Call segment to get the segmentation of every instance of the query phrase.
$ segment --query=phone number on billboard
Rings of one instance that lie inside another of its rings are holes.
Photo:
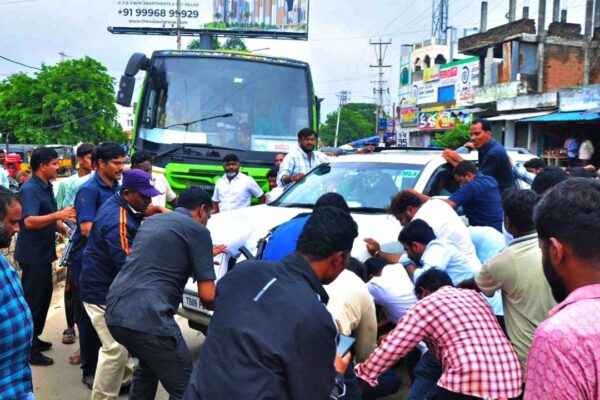
[[[119,14],[126,17],[130,16],[141,17],[168,17],[172,18],[177,16],[178,12],[175,10],[155,9],[140,9],[125,8],[118,10]],[[182,18],[199,18],[199,11],[189,10],[181,10],[180,14]]]

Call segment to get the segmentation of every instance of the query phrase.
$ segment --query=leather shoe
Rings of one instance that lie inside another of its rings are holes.
[[[33,352],[30,356],[29,361],[31,365],[42,366],[48,366],[53,364],[54,362],[52,358],[44,356],[44,355],[38,352],[34,353]]]
[[[92,376],[84,376],[82,379],[82,383],[87,386],[88,389],[91,390],[93,389],[94,378],[93,374]]]
[[[37,345],[36,343],[35,349],[39,351],[46,351],[53,347],[51,342],[44,341],[38,338],[37,341]]]

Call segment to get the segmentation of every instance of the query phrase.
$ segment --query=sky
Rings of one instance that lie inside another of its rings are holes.
[[[343,90],[351,91],[350,102],[374,102],[373,82],[377,77],[376,69],[370,67],[376,60],[373,46],[368,45],[370,40],[393,41],[386,53],[385,63],[393,66],[386,70],[385,79],[389,82],[390,94],[385,100],[388,107],[397,101],[400,46],[429,39],[431,35],[432,0],[347,0],[335,2],[331,0],[310,0],[309,37],[308,41],[245,39],[249,50],[261,49],[260,54],[294,58],[310,63],[316,95],[325,99],[322,105],[323,117],[337,108],[336,93]],[[0,55],[28,65],[40,67],[41,63],[54,64],[61,61],[60,51],[74,58],[89,56],[103,63],[118,81],[131,54],[141,52],[150,55],[153,50],[176,49],[176,37],[161,36],[113,35],[107,29],[110,0],[0,0]],[[464,28],[479,27],[480,0],[450,0],[449,26],[456,26],[460,37]],[[488,29],[507,22],[505,15],[508,11],[508,0],[489,0]],[[586,0],[561,0],[562,7],[569,10],[569,22],[583,23]],[[35,71],[0,59],[0,80],[13,73]],[[517,0],[517,17],[522,16],[522,6],[530,6],[530,16],[537,17],[537,0]],[[552,1],[548,0],[547,21],[551,18]],[[183,41],[184,47],[193,38],[185,37]]]

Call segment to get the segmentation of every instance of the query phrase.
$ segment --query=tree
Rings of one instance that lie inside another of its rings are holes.
[[[438,134],[433,142],[437,147],[455,149],[462,146],[470,140],[470,130],[469,126],[464,124],[458,123],[454,128],[447,132]]]
[[[81,59],[67,60],[52,66],[43,65],[41,70],[33,78],[22,73],[13,75],[0,85],[0,131],[10,133],[11,142],[43,144],[75,144],[79,142],[95,142],[109,140],[124,142],[126,137],[121,128],[116,122],[117,110],[115,105],[114,80],[103,65],[91,58],[87,57]]]
[[[220,49],[225,50],[244,51],[248,51],[248,50],[243,39],[237,38],[228,38],[223,45],[216,36],[212,36],[213,45],[213,49],[218,50]],[[200,50],[200,42],[198,39],[194,39],[188,44],[187,49],[192,50]]]
[[[353,104],[352,103],[342,107],[339,130],[338,144],[343,144],[373,135],[375,130],[375,123],[373,115],[371,120],[366,119],[362,113],[355,110],[360,108],[357,103]],[[334,145],[334,140],[338,115],[338,110],[327,115],[326,122],[320,125],[320,139],[323,144],[327,146]]]

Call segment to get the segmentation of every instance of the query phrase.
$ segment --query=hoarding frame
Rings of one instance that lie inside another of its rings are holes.
[[[155,35],[172,36],[176,36],[178,31],[181,36],[189,36],[212,35],[220,37],[247,38],[277,39],[298,40],[308,40],[310,19],[310,0],[308,0],[306,8],[306,20],[304,23],[307,28],[303,31],[298,32],[290,31],[279,31],[259,30],[259,28],[239,29],[223,29],[201,28],[192,29],[183,27],[179,28],[173,26],[167,27],[138,27],[116,26],[108,26],[107,31],[113,34]]]

